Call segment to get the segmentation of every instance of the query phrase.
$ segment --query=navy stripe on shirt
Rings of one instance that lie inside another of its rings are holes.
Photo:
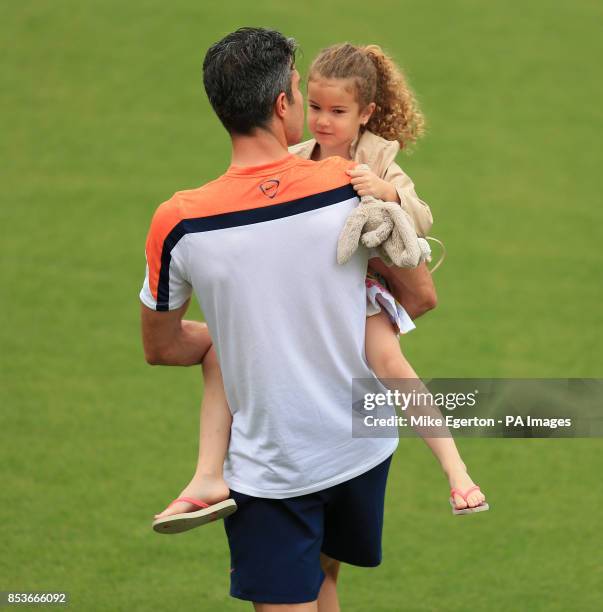
[[[261,223],[289,217],[343,202],[358,196],[350,183],[331,190],[275,205],[197,218],[184,219],[177,224],[166,237],[163,244],[157,296],[157,311],[169,311],[169,271],[171,260],[171,252],[182,238],[189,233],[205,232]]]

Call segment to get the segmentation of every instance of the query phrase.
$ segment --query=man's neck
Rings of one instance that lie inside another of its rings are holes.
[[[275,133],[268,130],[257,129],[253,135],[232,135],[232,152],[231,161],[232,165],[241,167],[262,165],[277,161],[287,156],[288,152],[286,140],[283,134]]]

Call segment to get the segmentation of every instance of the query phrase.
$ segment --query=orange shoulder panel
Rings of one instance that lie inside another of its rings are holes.
[[[316,162],[309,160],[300,160],[300,163],[294,168],[295,176],[299,180],[294,183],[298,186],[295,190],[288,190],[286,201],[332,190],[350,183],[350,177],[346,174],[346,170],[354,167],[356,162],[335,156]]]
[[[355,166],[356,162],[337,157],[332,157],[316,162],[291,156],[291,162],[273,170],[234,176],[226,174],[196,189],[179,191],[157,208],[152,220],[146,243],[146,255],[149,268],[149,284],[152,293],[156,300],[164,241],[172,230],[181,220],[203,217],[276,205],[332,190],[350,183],[350,178],[345,171]],[[279,183],[274,197],[268,197],[261,187],[267,182]]]
[[[156,300],[161,266],[161,259],[164,241],[172,230],[183,218],[181,208],[177,194],[158,207],[153,216],[147,237],[145,250],[146,254],[147,264],[149,268],[149,284],[151,292]]]
[[[344,171],[353,167],[357,163],[338,157],[332,157],[318,162],[296,158],[288,165],[256,174],[232,175],[226,174],[196,189],[177,192],[180,199],[182,218],[195,218],[276,205],[334,189],[349,184],[350,178]],[[277,182],[276,195],[269,198],[266,194],[266,189],[262,190],[262,185],[273,188]]]

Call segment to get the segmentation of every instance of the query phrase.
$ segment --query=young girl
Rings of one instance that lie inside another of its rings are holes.
[[[391,59],[376,45],[361,47],[345,43],[321,51],[310,67],[308,82],[308,128],[315,138],[290,148],[290,152],[315,161],[334,155],[369,165],[371,171],[350,169],[351,182],[359,196],[370,195],[385,201],[398,202],[413,220],[418,235],[425,236],[433,221],[429,207],[417,197],[411,180],[394,161],[397,152],[416,140],[423,132],[423,117],[404,77]],[[419,379],[417,375],[400,350],[398,336],[415,328],[413,320],[435,306],[435,292],[429,271],[424,263],[414,269],[387,268],[378,258],[370,258],[366,281],[367,313],[365,348],[367,361],[379,379]],[[234,501],[228,500],[229,488],[221,476],[228,444],[231,418],[215,353],[211,348],[203,362],[205,388],[202,406],[199,458],[195,475],[176,500],[154,519],[153,528],[162,533],[176,533],[224,516],[236,509]],[[472,481],[451,437],[423,438],[439,461],[451,487],[450,502],[455,514],[488,509],[484,495]]]

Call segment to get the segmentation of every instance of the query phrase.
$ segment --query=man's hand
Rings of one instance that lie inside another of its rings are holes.
[[[346,171],[349,176],[352,177],[351,184],[359,196],[370,195],[378,199],[388,202],[399,202],[397,191],[390,183],[380,178],[366,166],[362,166]]]
[[[155,311],[141,303],[141,317],[142,339],[146,361],[152,365],[178,365],[185,366],[199,364],[211,346],[212,342],[206,323],[182,319],[189,305],[189,300],[181,307],[171,311]]]

